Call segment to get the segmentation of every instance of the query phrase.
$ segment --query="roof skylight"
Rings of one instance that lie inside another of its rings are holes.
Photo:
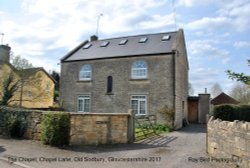
[[[149,39],[146,37],[142,37],[141,39],[140,37],[139,43],[147,43],[145,42]]]
[[[87,49],[91,47],[93,45],[90,43],[88,43],[84,45],[83,48],[83,49]]]
[[[110,42],[106,41],[105,41],[99,46],[103,47],[107,47]]]
[[[171,36],[169,35],[164,35],[161,40],[163,41],[167,41],[170,40]]]
[[[125,45],[128,41],[128,39],[124,39],[120,41],[119,45]]]

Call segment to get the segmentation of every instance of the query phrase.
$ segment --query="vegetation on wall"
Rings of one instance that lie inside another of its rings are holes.
[[[14,138],[22,138],[25,132],[27,125],[27,117],[28,115],[26,109],[8,108],[1,106],[0,107],[0,124],[1,132],[6,136]]]
[[[220,120],[231,121],[238,120],[242,121],[246,121],[250,122],[250,105],[237,105],[225,104],[223,105],[219,105],[214,107],[213,114],[214,117],[217,118],[222,119]]]
[[[44,113],[42,118],[41,133],[41,138],[44,144],[47,144],[53,146],[61,146],[68,145],[70,140],[70,115],[69,113],[61,112],[53,112],[49,113]]]
[[[7,74],[5,77],[2,78],[4,79],[2,84],[0,84],[2,87],[2,91],[0,93],[1,100],[0,101],[0,105],[8,105],[11,101],[11,100],[13,97],[15,93],[18,89],[20,85],[20,81],[15,79],[14,74],[12,73]]]
[[[166,105],[164,107],[158,110],[158,114],[160,114],[160,118],[161,117],[168,123],[168,127],[170,127],[172,129],[174,127],[174,123],[173,123],[175,115],[175,113],[174,109],[170,108]]]

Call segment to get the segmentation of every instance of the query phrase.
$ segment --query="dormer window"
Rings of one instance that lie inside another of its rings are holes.
[[[87,49],[91,47],[93,45],[90,43],[88,43],[84,45],[83,48],[83,49]]]
[[[148,39],[147,37],[142,37],[141,39],[140,37],[139,43],[146,43]]]
[[[80,70],[79,75],[79,80],[82,81],[87,81],[91,80],[92,76],[92,69],[91,65],[87,64],[85,64],[85,66],[84,64]]]
[[[99,46],[103,47],[107,47],[108,46],[110,42],[106,41],[105,41]]]

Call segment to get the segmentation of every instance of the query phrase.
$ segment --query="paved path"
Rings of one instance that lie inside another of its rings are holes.
[[[110,168],[176,168],[184,167],[182,168],[229,168],[234,167],[223,163],[218,163],[209,161],[204,159],[210,159],[206,154],[206,129],[204,125],[189,125],[189,126],[180,130],[153,138],[145,140],[135,144],[119,145],[96,147],[76,146],[72,146],[64,149],[60,149],[48,146],[42,145],[41,142],[26,140],[14,140],[0,139],[0,167],[4,167],[8,168],[14,165],[18,168],[22,167],[31,168],[90,168],[94,167],[97,168],[101,167]],[[15,162],[12,165],[8,165],[8,162]]]

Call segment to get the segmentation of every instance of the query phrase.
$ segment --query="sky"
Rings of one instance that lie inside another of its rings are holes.
[[[189,79],[195,94],[204,93],[205,88],[211,89],[215,83],[219,83],[225,93],[229,93],[232,88],[236,83],[229,79],[225,72],[229,69],[236,72],[243,72],[250,75],[250,69],[247,65],[247,59],[250,59],[250,0],[141,0],[0,0],[0,33],[5,33],[0,37],[4,44],[8,44],[12,49],[13,53],[29,60],[35,67],[43,67],[48,71],[56,70],[60,72],[60,59],[75,47],[96,33],[97,19],[100,15],[98,37],[101,39],[131,35],[175,31],[180,28],[184,29],[187,50],[189,62]]]

